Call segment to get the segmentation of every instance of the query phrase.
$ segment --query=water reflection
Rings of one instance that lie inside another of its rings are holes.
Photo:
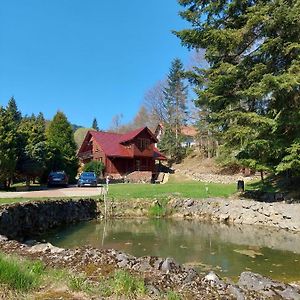
[[[235,277],[245,270],[251,270],[278,279],[288,281],[300,279],[300,234],[252,226],[228,226],[224,224],[213,224],[196,221],[184,221],[152,219],[138,219],[133,220],[123,220],[93,221],[79,224],[51,232],[43,238],[58,246],[72,248],[85,245],[89,245],[99,248],[113,248],[125,251],[136,256],[151,255],[165,257],[173,257],[179,262],[196,267],[201,272],[212,269],[229,277]]]

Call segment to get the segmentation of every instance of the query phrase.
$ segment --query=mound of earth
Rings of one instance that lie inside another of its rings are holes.
[[[241,171],[236,172],[236,170],[228,171],[224,172],[225,170],[219,166],[216,162],[214,158],[206,158],[204,159],[200,156],[193,154],[184,159],[180,164],[172,165],[175,172],[174,177],[177,179],[185,179],[213,183],[235,183],[239,180],[250,181],[254,179],[259,179],[259,176],[255,174],[254,175],[244,176]]]

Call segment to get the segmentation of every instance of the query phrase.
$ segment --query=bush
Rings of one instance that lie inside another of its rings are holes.
[[[84,165],[83,171],[86,172],[95,172],[97,176],[98,177],[102,176],[102,173],[104,169],[104,164],[102,162],[98,161],[91,161]]]
[[[150,207],[148,212],[150,217],[155,218],[161,218],[167,216],[168,212],[167,207],[168,200],[166,199],[161,199],[159,203],[159,201],[157,201]]]

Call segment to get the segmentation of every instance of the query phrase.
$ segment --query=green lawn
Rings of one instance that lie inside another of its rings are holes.
[[[170,196],[188,198],[197,198],[220,197],[228,197],[236,191],[236,184],[227,184],[207,183],[190,181],[178,182],[172,180],[165,184],[111,184],[109,187],[109,197],[119,200],[127,200],[140,198],[141,199],[162,199]],[[0,193],[0,204],[6,204],[19,202],[23,202],[31,200],[37,201],[40,200],[46,200],[49,198],[2,198]],[[75,199],[84,197],[71,197]],[[71,198],[69,196],[65,199]],[[90,198],[96,198],[95,196]]]
[[[114,198],[119,199],[132,199],[141,198],[145,199],[164,198],[168,196],[197,198],[220,197],[227,197],[233,194],[236,190],[236,184],[220,184],[214,183],[192,182],[184,182],[180,183],[176,182],[170,182],[165,184],[122,184],[110,185],[109,190],[109,195]]]

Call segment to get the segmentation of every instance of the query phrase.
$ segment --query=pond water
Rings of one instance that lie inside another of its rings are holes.
[[[201,273],[205,273],[209,270],[214,270],[223,277],[236,279],[242,271],[248,270],[262,274],[269,277],[287,282],[300,280],[300,234],[285,231],[252,226],[230,226],[223,224],[214,224],[197,221],[154,219],[121,219],[123,220],[91,221],[54,230],[41,237],[59,247],[72,248],[89,245],[98,248],[112,248],[124,251],[135,256],[143,256],[148,255],[164,257],[172,257],[181,263],[195,268]]]

